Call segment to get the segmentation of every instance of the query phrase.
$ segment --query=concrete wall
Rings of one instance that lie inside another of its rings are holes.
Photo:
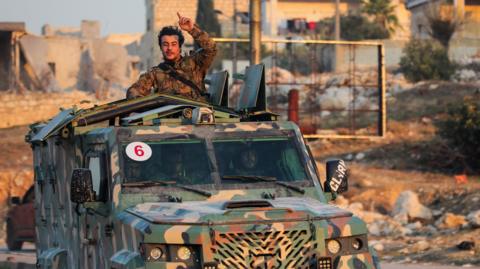
[[[81,61],[81,57],[82,53],[86,48],[78,38],[63,36],[57,37],[46,37],[46,41],[48,42],[48,56],[47,54],[48,62],[55,63],[55,77],[61,89],[76,88],[77,81],[79,76],[79,72]]]
[[[138,61],[137,57],[129,56],[126,48],[122,45],[110,43],[103,39],[84,39],[68,36],[50,36],[45,38],[48,44],[48,52],[46,57],[48,62],[55,66],[55,78],[57,81],[60,89],[80,89],[90,91],[94,91],[97,84],[90,82],[98,78],[109,80],[112,85],[118,85],[122,87],[126,87],[136,79],[138,74],[133,68],[132,63]]]
[[[410,29],[411,21],[411,13],[408,9],[407,10],[405,5],[404,0],[391,0],[393,6],[394,4],[395,8],[395,13],[398,19],[400,27],[397,28],[394,33],[391,34],[391,39],[398,40],[405,40],[410,38],[411,34],[411,27]]]

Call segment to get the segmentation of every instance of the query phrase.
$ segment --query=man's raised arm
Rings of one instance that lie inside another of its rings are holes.
[[[200,52],[196,53],[194,57],[195,61],[197,65],[201,70],[206,71],[210,66],[213,61],[217,51],[215,42],[212,40],[206,32],[201,30],[198,25],[193,23],[191,19],[183,17],[177,12],[179,19],[179,25],[181,29],[188,32],[192,36],[194,40],[201,48]]]

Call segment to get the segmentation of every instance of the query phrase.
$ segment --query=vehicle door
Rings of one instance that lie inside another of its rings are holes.
[[[83,258],[80,262],[81,264],[80,268],[107,268],[108,259],[111,255],[112,248],[111,243],[111,229],[112,224],[110,215],[111,207],[111,194],[109,190],[109,165],[106,151],[103,148],[88,152],[84,157],[84,166],[90,170],[92,175],[92,183],[95,194],[95,201],[85,203],[80,223],[81,227],[80,231],[80,235],[82,239],[82,247]]]

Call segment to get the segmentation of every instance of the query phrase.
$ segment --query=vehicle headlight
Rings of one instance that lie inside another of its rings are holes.
[[[334,239],[327,241],[327,247],[328,251],[332,254],[336,254],[340,252],[341,248],[341,246],[340,242]]]
[[[146,261],[155,261],[153,262],[161,261],[165,261],[167,257],[166,257],[168,252],[165,250],[167,250],[165,245],[161,244],[141,244],[139,248],[139,250],[141,254]]]
[[[364,244],[362,240],[359,238],[355,238],[352,240],[352,244],[351,244],[353,249],[359,251],[357,250],[361,250]]]
[[[182,262],[189,268],[198,268],[201,262],[202,250],[200,245],[190,245],[168,244],[146,243],[142,243],[139,247],[139,251],[142,256],[146,262]]]
[[[181,246],[183,247],[179,247],[177,251],[177,257],[182,260],[189,260],[191,258],[192,254],[191,250],[187,247],[185,246]]]
[[[326,239],[325,243],[329,254],[336,256],[339,255],[351,255],[361,253],[368,252],[368,242],[366,234],[359,234],[361,235],[356,235],[344,237],[341,237]]]
[[[163,251],[159,248],[155,248],[157,247],[150,249],[150,257],[155,260],[157,260],[162,257],[163,253]]]

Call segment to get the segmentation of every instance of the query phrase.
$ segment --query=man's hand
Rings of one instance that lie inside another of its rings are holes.
[[[179,19],[178,23],[180,28],[185,31],[189,32],[193,29],[194,25],[193,21],[189,18],[181,16],[179,12],[177,12],[177,15]]]

